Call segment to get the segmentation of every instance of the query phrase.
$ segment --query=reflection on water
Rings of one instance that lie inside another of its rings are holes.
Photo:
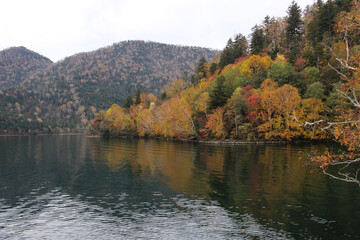
[[[83,136],[38,136],[34,137],[0,137],[0,239],[140,239],[345,239],[360,238],[360,207],[360,191],[358,186],[332,180],[318,172],[310,173],[300,155],[312,151],[322,151],[331,146],[311,145],[221,146],[153,140],[87,138]]]

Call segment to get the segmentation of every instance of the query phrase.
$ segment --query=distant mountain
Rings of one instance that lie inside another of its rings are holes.
[[[12,87],[20,85],[27,79],[32,75],[36,73],[45,69],[52,64],[52,61],[45,57],[39,54],[29,50],[24,47],[14,47],[1,51],[0,52],[0,89],[5,88]]]
[[[193,74],[200,58],[204,57],[210,61],[219,51],[196,47],[190,47],[170,45],[152,42],[136,41],[126,41],[91,52],[76,54],[52,65],[41,72],[32,76],[20,87],[0,90],[0,129],[18,129],[24,130],[42,127],[47,128],[80,128],[86,125],[90,119],[95,117],[94,113],[101,109],[107,109],[114,103],[121,104],[127,95],[135,93],[137,88],[150,93],[158,93],[161,86],[177,78],[181,77],[183,73]],[[3,118],[14,119],[10,121]]]

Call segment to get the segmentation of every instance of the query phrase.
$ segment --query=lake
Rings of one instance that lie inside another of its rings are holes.
[[[304,154],[336,147],[328,144],[239,145],[230,146],[143,139],[109,139],[81,136],[0,136],[0,239],[360,239],[360,189],[358,185],[334,180],[307,166]]]

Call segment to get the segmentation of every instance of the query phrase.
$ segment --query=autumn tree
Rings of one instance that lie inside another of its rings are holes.
[[[208,119],[208,110],[210,106],[210,97],[208,92],[204,92],[202,93],[196,97],[194,104],[195,104],[195,110],[198,112],[203,112],[205,114],[207,121]]]
[[[310,156],[311,160],[321,168],[325,174],[343,181],[356,183],[360,185],[359,174],[360,170],[359,166],[360,160],[360,106],[359,98],[360,88],[360,51],[359,42],[353,41],[360,34],[360,1],[354,0],[351,12],[341,12],[338,16],[336,24],[336,33],[341,36],[345,45],[341,54],[336,54],[334,50],[332,51],[340,67],[330,65],[341,77],[344,82],[338,90],[342,97],[351,103],[351,107],[346,109],[342,108],[338,121],[330,122],[323,119],[315,122],[307,122],[303,125],[308,126],[316,124],[323,124],[323,129],[329,130],[334,136],[335,140],[345,146],[348,150],[340,154],[328,153],[318,156]],[[340,169],[335,173],[330,169]]]
[[[317,98],[309,98],[301,101],[301,110],[298,114],[302,122],[315,122],[324,119],[325,106],[321,99]],[[303,128],[302,134],[303,134],[305,138],[312,139],[324,139],[328,137],[328,136],[327,132],[323,131],[319,127],[315,125],[312,125],[306,128]]]
[[[176,96],[168,100],[167,100],[157,107],[155,115],[158,121],[158,125],[157,123],[154,130],[155,134],[162,135],[166,137],[175,138],[190,138],[196,135],[195,126],[194,122],[192,118],[193,112],[192,108],[188,102],[183,98]]]
[[[239,135],[238,127],[241,122],[244,121],[245,117],[248,113],[249,109],[246,103],[246,101],[242,95],[242,90],[239,86],[234,92],[230,99],[229,99],[227,104],[228,108],[228,112],[231,116],[233,120],[235,127],[235,137],[237,138]]]
[[[210,135],[217,139],[222,139],[226,137],[225,123],[223,117],[224,112],[224,108],[217,108],[211,115],[210,113],[208,117],[209,119],[205,127],[210,133]]]

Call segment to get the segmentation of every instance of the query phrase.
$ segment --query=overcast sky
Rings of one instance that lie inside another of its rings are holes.
[[[286,11],[292,0],[279,0],[275,1],[265,0],[50,0],[1,0],[0,5],[0,50],[14,46],[24,46],[29,49],[37,52],[55,61],[79,52],[90,51],[125,40],[145,40],[190,46],[198,46],[219,49],[223,49],[228,39],[238,33],[248,36],[253,26],[260,23],[266,15],[278,17],[286,16]],[[315,0],[296,0],[303,10],[307,4],[312,4]]]

